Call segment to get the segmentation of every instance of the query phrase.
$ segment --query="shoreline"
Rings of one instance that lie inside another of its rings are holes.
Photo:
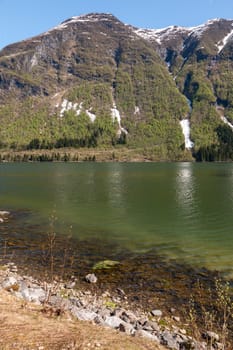
[[[167,349],[187,349],[202,350],[209,349],[210,341],[215,347],[215,349],[222,349],[219,334],[210,330],[206,330],[202,337],[197,339],[190,328],[190,323],[187,319],[180,317],[177,305],[169,309],[171,314],[167,314],[159,308],[159,301],[157,301],[156,308],[146,310],[136,303],[133,303],[128,294],[122,288],[116,288],[116,291],[100,288],[102,293],[98,293],[98,284],[102,282],[94,273],[86,275],[83,279],[83,284],[81,287],[74,276],[69,280],[53,279],[53,281],[46,282],[27,275],[20,274],[16,265],[12,262],[5,265],[1,265],[0,272],[0,293],[2,289],[19,300],[23,300],[27,303],[34,303],[51,316],[65,314],[71,315],[76,320],[90,322],[101,327],[105,327],[114,329],[121,333],[138,339],[143,338],[153,342],[155,347],[162,350],[163,346]]]
[[[107,308],[108,310],[104,317],[118,317],[116,329],[120,330],[119,309],[128,311],[132,316],[135,323],[135,312],[139,319],[143,319],[150,330],[150,335],[143,334],[148,338],[152,335],[158,337],[153,339],[156,343],[165,345],[164,334],[174,343],[170,349],[178,349],[182,341],[198,343],[194,350],[208,349],[207,344],[210,340],[216,343],[221,343],[222,335],[222,309],[218,309],[219,296],[216,288],[221,285],[221,291],[226,299],[232,298],[232,294],[225,294],[225,282],[219,273],[202,268],[196,268],[173,261],[167,261],[155,251],[148,252],[143,254],[133,254],[125,252],[118,256],[119,260],[115,254],[104,255],[109,250],[109,246],[102,245],[102,254],[106,259],[96,264],[95,250],[98,249],[97,241],[92,242],[72,240],[65,247],[65,237],[59,237],[60,241],[53,246],[53,255],[49,255],[49,245],[43,253],[47,260],[42,261],[40,253],[35,258],[33,251],[26,257],[23,252],[12,252],[13,260],[19,268],[15,268],[14,263],[10,263],[10,273],[19,273],[20,277],[30,281],[35,280],[38,286],[50,285],[50,289],[63,290],[62,294],[66,301],[69,293],[80,301],[83,297],[89,300],[88,303],[81,301],[84,305],[84,311],[90,316],[97,312],[92,308],[98,304],[98,314]],[[137,332],[136,322],[133,327],[130,322],[121,326],[123,333]],[[233,343],[232,315],[227,326],[228,342]],[[218,316],[212,324],[210,329],[206,320],[207,313],[211,320],[216,311]],[[85,276],[94,274],[97,279],[96,283],[88,283]],[[209,332],[214,330],[215,335],[219,340],[208,339]],[[145,322],[155,321],[158,327],[154,329]],[[67,254],[65,263],[63,254],[66,250],[72,261],[69,261]],[[149,331],[139,324],[139,328],[143,331]],[[89,261],[83,256],[89,252]],[[74,257],[71,248],[75,251],[79,253]],[[105,321],[101,319],[98,323],[103,326]],[[221,345],[217,344],[215,349],[221,349]],[[6,257],[2,264],[8,262]],[[151,313],[156,309],[155,316]],[[123,322],[128,317],[123,316]],[[41,248],[37,247],[37,254]]]
[[[176,162],[185,161],[194,162],[195,160],[192,156],[190,151],[185,151],[182,155],[178,155],[175,159],[167,157],[161,157],[161,154],[157,152],[155,147],[128,148],[126,147],[105,148],[81,148],[77,149],[73,148],[63,148],[48,150],[49,149],[33,150],[0,150],[0,162],[42,162],[46,161],[51,162],[84,162],[88,161],[95,162]]]
[[[204,161],[206,160],[199,161],[195,159],[191,152],[187,150],[182,154],[180,154],[175,157],[163,156],[155,151],[153,147],[135,148],[117,147],[115,148],[104,149],[98,148],[63,148],[47,150],[49,149],[31,150],[13,150],[9,149],[5,150],[0,150],[0,163],[17,163],[26,162],[30,163],[37,162],[68,162],[73,163],[90,162],[103,163],[107,162],[138,163],[152,162],[157,163],[174,163],[178,162],[201,163],[232,163],[232,159],[220,161],[219,160],[211,161]]]
[[[232,281],[226,282],[218,271],[210,271],[204,268],[195,268],[187,264],[165,259],[156,248],[145,253],[134,253],[127,250],[121,250],[114,242],[102,241],[98,239],[81,240],[56,234],[43,234],[33,237],[30,231],[24,231],[25,237],[11,236],[9,242],[5,241],[6,246],[2,245],[2,256],[0,263],[8,264],[5,270],[9,274],[2,277],[13,277],[13,284],[4,288],[15,296],[20,292],[26,302],[32,301],[29,294],[35,289],[39,290],[44,299],[39,305],[59,314],[60,310],[68,313],[75,305],[77,313],[73,316],[80,320],[83,316],[88,321],[105,327],[108,322],[116,329],[131,336],[136,335],[146,337],[158,344],[167,345],[172,344],[169,349],[182,349],[181,344],[185,342],[186,349],[204,350],[209,348],[210,343],[214,343],[214,349],[232,349],[233,339],[233,316]],[[10,215],[6,210],[1,212],[3,220]],[[86,275],[92,275],[92,281],[87,281]],[[55,304],[47,303],[51,298],[55,300]],[[190,342],[194,344],[191,348]]]

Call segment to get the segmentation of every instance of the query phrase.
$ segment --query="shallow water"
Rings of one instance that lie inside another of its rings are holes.
[[[168,258],[193,265],[233,272],[233,261],[232,257],[233,247],[233,164],[227,163],[138,163],[101,163],[14,163],[12,164],[0,164],[0,187],[1,209],[12,211],[12,217],[0,227],[0,236],[2,242],[16,236],[24,242],[31,240],[39,233],[48,233],[53,225],[55,230],[67,236],[71,234],[81,240],[98,238],[99,242],[106,241],[120,249],[128,249],[134,252],[142,252],[155,249]],[[101,242],[99,252],[99,259],[102,260]]]

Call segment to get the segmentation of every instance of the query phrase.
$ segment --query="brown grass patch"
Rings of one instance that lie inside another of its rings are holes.
[[[53,316],[42,312],[41,306],[26,302],[15,297],[5,291],[0,291],[0,350],[10,350],[14,349],[23,350],[63,350],[77,350],[101,349],[104,350],[160,350],[165,349],[161,346],[157,346],[157,344],[140,338],[127,336],[116,331],[95,325],[89,322],[84,322],[75,320],[68,315],[58,316]]]

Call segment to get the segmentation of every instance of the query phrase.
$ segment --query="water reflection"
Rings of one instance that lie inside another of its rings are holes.
[[[196,206],[195,201],[195,180],[193,172],[193,164],[191,163],[179,163],[178,165],[177,163],[176,186],[176,200],[179,206],[183,211],[185,215],[191,216],[193,215],[195,206]]]
[[[124,196],[125,189],[123,175],[123,170],[121,164],[117,164],[113,166],[115,167],[110,166],[112,167],[108,173],[108,189],[109,203],[111,207],[121,209],[123,212],[125,209],[125,194]]]
[[[19,227],[15,228],[13,220],[8,223],[10,232],[16,232],[24,237],[25,226],[30,224],[29,232],[33,234],[39,232],[37,228],[33,229],[31,225],[40,226],[40,231],[48,232],[48,222],[55,205],[57,217],[58,232],[66,234],[72,224],[74,237],[85,238],[92,237],[119,243],[120,246],[130,248],[136,251],[158,246],[161,252],[175,259],[219,269],[233,269],[232,257],[233,243],[232,229],[233,223],[232,211],[233,207],[233,163],[223,164],[195,164],[191,163],[161,164],[157,163],[139,164],[111,164],[85,163],[79,164],[45,163],[43,164],[4,164],[0,170],[0,183],[1,207],[12,212],[26,208],[30,209],[30,216],[21,218]],[[100,260],[102,256],[100,251]]]

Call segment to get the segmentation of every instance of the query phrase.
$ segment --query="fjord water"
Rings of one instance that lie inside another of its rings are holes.
[[[7,224],[8,236],[10,240],[11,226],[15,225],[13,220],[18,220],[17,235],[23,237],[25,229],[30,227],[31,237],[39,232],[48,231],[50,220],[54,214],[57,218],[55,224],[56,230],[65,235],[72,231],[73,236],[83,240],[96,238],[109,241],[118,247],[126,248],[135,252],[142,252],[155,249],[167,258],[197,266],[203,266],[228,272],[233,272],[233,164],[228,163],[45,163],[6,163],[0,165],[0,184],[1,210],[10,210],[13,214],[12,218]],[[100,248],[99,260],[103,258]]]

